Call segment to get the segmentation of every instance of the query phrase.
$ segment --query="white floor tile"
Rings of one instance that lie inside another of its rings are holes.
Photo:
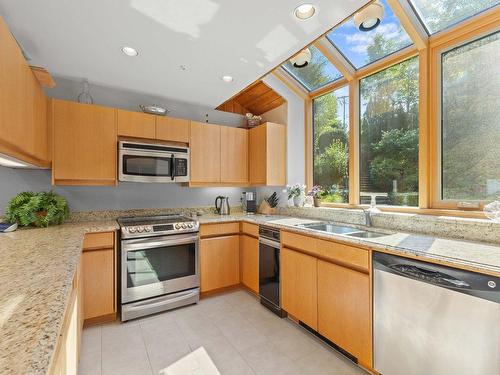
[[[125,323],[116,322],[99,326],[85,328],[82,338],[82,348],[79,369],[79,375],[233,375],[300,375],[360,375],[366,373],[340,354],[331,349],[291,321],[277,317],[261,305],[258,298],[246,291],[240,290],[200,300],[199,304],[193,305]]]

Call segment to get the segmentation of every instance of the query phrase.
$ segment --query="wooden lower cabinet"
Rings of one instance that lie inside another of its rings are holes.
[[[84,302],[81,298],[81,292],[83,287],[82,280],[82,271],[83,265],[81,262],[77,269],[73,283],[73,289],[70,297],[70,301],[66,310],[61,331],[56,346],[53,361],[48,374],[55,375],[76,375],[78,371],[78,366],[80,349],[81,333],[83,325],[81,311],[81,307]]]
[[[84,319],[87,320],[110,315],[115,313],[114,271],[114,249],[108,249],[86,251],[85,249],[82,255],[83,259],[84,277],[83,276],[84,288]]]
[[[358,358],[359,363],[372,369],[372,340],[370,298],[370,275],[318,259],[318,332],[351,354]]]
[[[259,293],[259,243],[257,238],[243,234],[240,237],[240,271],[241,283],[257,294]]]
[[[303,322],[315,330],[317,330],[318,322],[318,313],[317,309],[318,299],[318,273],[317,269],[318,259],[314,257],[286,248],[282,248],[281,253],[281,281],[282,305],[283,309],[297,319]]]
[[[239,235],[230,235],[228,236],[200,239],[200,262],[201,284],[201,292],[206,292],[230,286],[239,284],[240,280],[239,267]]]

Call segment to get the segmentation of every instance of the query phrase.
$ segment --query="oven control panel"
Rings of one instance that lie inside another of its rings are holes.
[[[194,221],[192,222],[182,222],[167,224],[142,225],[132,226],[126,226],[121,228],[123,238],[137,237],[154,236],[164,234],[172,234],[186,232],[194,232],[198,231],[199,224]]]

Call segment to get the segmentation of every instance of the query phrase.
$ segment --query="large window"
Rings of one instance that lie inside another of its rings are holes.
[[[442,200],[494,200],[500,195],[500,33],[498,32],[449,51],[442,54],[442,106],[441,111],[442,135],[441,164],[442,168],[441,185]]]
[[[500,3],[500,0],[410,0],[423,22],[429,33],[434,33],[440,31],[461,21],[476,14]]]
[[[418,58],[414,57],[360,80],[360,191],[361,203],[370,203],[371,197],[375,197],[377,204],[418,206],[418,154],[419,132],[418,115],[419,81]]]
[[[326,194],[323,198],[323,202],[332,203],[348,203],[348,161],[349,157],[348,148],[349,116],[349,96],[348,87],[346,86],[314,99],[313,104],[313,185],[321,185]]]

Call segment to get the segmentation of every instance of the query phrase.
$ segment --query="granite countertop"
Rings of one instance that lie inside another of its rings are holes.
[[[15,232],[0,234],[0,374],[46,374],[50,365],[58,335],[61,329],[75,271],[81,255],[84,233],[118,230],[116,220],[107,220],[69,223],[58,226],[40,229],[19,230]],[[500,276],[500,246],[437,238],[424,235],[399,233],[373,228],[368,228],[374,231],[387,233],[387,236],[370,239],[362,239],[322,232],[296,226],[296,225],[320,221],[316,219],[292,217],[288,216],[248,215],[238,213],[226,216],[210,214],[201,215],[198,219],[201,224],[240,221],[267,225],[320,238],[340,240],[348,244],[369,245],[373,250],[389,252],[402,255],[413,255],[429,261],[435,260],[443,261],[452,266],[465,266],[478,271]]]
[[[116,221],[105,221],[68,224],[46,228],[19,230],[12,233],[0,233],[0,375],[13,374],[46,374],[48,370],[58,336],[62,326],[65,311],[71,291],[74,274],[81,255],[84,234],[90,232],[115,231],[118,227]]]
[[[492,244],[478,243],[460,240],[446,239],[425,235],[395,232],[373,227],[365,229],[372,231],[386,233],[387,236],[369,239],[350,237],[345,235],[328,233],[301,227],[296,225],[322,221],[318,219],[304,218],[295,218],[286,216],[249,215],[241,214],[224,216],[216,215],[204,215],[198,218],[200,223],[212,223],[242,220],[248,222],[258,224],[264,224],[278,228],[302,234],[313,235],[318,238],[339,240],[349,244],[367,245],[376,251],[388,252],[403,255],[417,256],[425,261],[440,261],[456,267],[464,266],[479,272],[484,272],[500,277],[500,246]],[[344,224],[348,226],[366,228],[350,224]]]

